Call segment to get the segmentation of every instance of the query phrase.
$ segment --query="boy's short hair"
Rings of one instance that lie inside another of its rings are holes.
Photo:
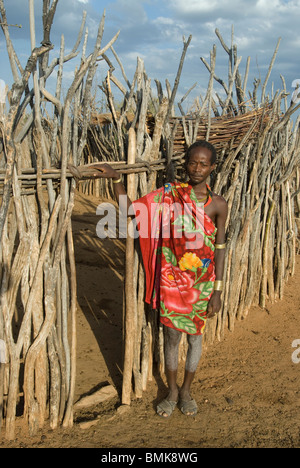
[[[194,143],[188,148],[186,153],[185,160],[186,164],[188,164],[191,153],[195,148],[197,148],[201,147],[206,148],[211,151],[211,165],[215,164],[217,159],[217,155],[216,148],[210,143],[204,140],[199,140]]]

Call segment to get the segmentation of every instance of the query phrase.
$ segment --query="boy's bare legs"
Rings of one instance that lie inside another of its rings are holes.
[[[191,400],[192,398],[190,394],[190,388],[195,376],[195,372],[190,372],[186,370],[185,371],[184,381],[182,386],[179,391],[180,399],[186,401]]]
[[[167,368],[165,372],[168,386],[169,392],[167,399],[170,401],[178,402],[178,397],[179,391],[177,383],[177,370],[174,371]]]
[[[165,400],[167,400],[174,403],[178,401],[178,397],[179,391],[177,383],[178,356],[178,351],[182,333],[174,329],[164,326],[164,344],[165,366],[165,373],[168,385],[169,393]],[[158,414],[165,417],[170,416],[162,409],[158,408]]]
[[[197,410],[197,406],[196,403],[191,396],[190,391],[191,385],[194,379],[197,367],[201,357],[202,353],[202,335],[188,335],[188,349],[185,370],[184,382],[179,392],[181,410],[183,411],[185,415],[191,416],[196,414]]]
[[[190,394],[190,388],[195,376],[196,371],[202,352],[202,336],[196,335],[188,335],[188,348],[184,380],[183,384],[179,390],[177,383],[178,355],[178,350],[182,334],[180,331],[164,326],[164,343],[165,365],[165,371],[169,392],[169,393],[166,399],[171,402],[177,402],[179,397],[182,404],[190,403],[193,400]],[[190,406],[191,410],[184,411],[186,415],[194,415],[197,409]],[[167,417],[170,415],[158,409],[158,414]]]

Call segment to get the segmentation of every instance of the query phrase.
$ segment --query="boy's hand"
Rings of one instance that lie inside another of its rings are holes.
[[[116,170],[112,168],[109,164],[105,163],[96,163],[89,166],[89,170],[90,169],[95,171],[93,175],[96,178],[106,178],[119,179],[120,175]]]
[[[209,302],[207,309],[207,318],[212,318],[220,311],[222,303],[221,300],[221,291],[214,291]]]

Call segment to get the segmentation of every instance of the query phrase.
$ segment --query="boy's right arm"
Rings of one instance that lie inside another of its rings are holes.
[[[127,213],[132,203],[126,192],[125,188],[122,182],[121,174],[119,173],[108,164],[106,163],[96,163],[88,167],[95,170],[94,175],[93,173],[94,178],[111,178],[113,183],[114,191],[117,201],[121,209],[127,208]],[[127,206],[124,206],[124,199]]]

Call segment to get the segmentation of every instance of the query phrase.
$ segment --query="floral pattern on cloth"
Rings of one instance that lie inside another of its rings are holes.
[[[205,327],[207,312],[207,305],[212,294],[215,277],[214,258],[216,227],[204,210],[204,205],[198,202],[192,186],[181,183],[168,183],[163,187],[145,196],[133,203],[139,232],[139,238],[146,277],[146,302],[151,304],[153,308],[160,310],[160,322],[167,326],[192,335],[201,335]],[[209,186],[207,193],[211,194]],[[206,204],[210,203],[211,197]]]

